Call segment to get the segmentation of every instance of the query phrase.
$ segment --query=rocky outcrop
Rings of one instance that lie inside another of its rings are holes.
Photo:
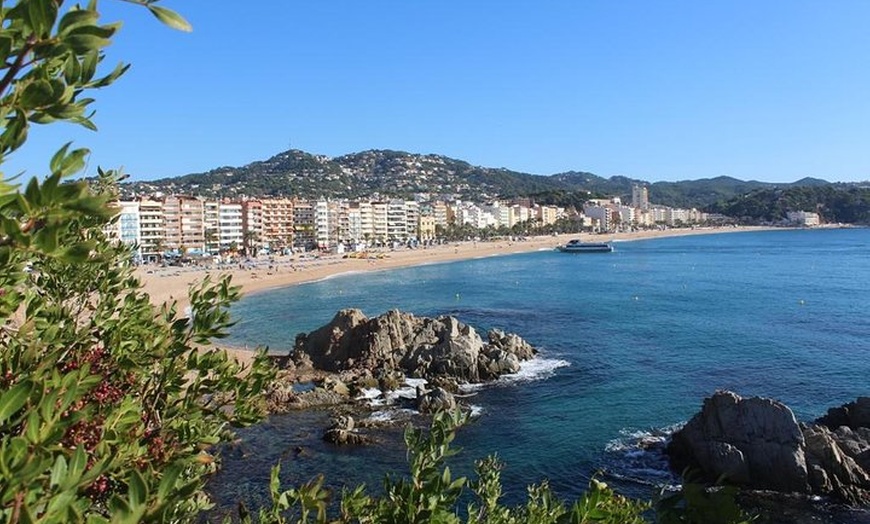
[[[800,425],[788,407],[774,400],[759,398],[743,398],[731,392],[721,391],[704,401],[703,409],[673,435],[667,450],[673,467],[679,471],[688,466],[699,469],[711,480],[720,479],[749,488],[785,492],[810,493],[829,496],[847,503],[864,505],[870,503],[870,429],[867,425],[867,397],[833,410],[818,421],[824,424]]]
[[[480,382],[497,378],[502,374],[518,372],[521,361],[533,358],[535,349],[517,335],[491,330],[486,343],[472,327],[448,316],[434,318],[420,317],[394,310],[370,320],[358,309],[346,309],[338,312],[330,323],[308,334],[298,334],[292,358],[296,362],[310,361],[315,368],[335,372],[351,370],[383,374],[398,371],[414,377],[430,379],[449,377],[462,382]]]
[[[697,466],[708,476],[715,479],[724,475],[727,481],[756,488],[792,492],[809,492],[804,451],[804,438],[792,411],[786,406],[774,400],[755,398],[744,399],[731,392],[723,391],[705,400],[701,412],[693,417],[684,427],[673,435],[668,451],[675,466]]]
[[[431,390],[426,390],[421,387],[417,390],[416,405],[418,410],[422,413],[433,413],[437,411],[448,411],[454,409],[457,405],[454,395],[442,388],[436,387]]]
[[[858,397],[856,401],[845,404],[839,407],[829,409],[826,415],[816,420],[816,424],[823,425],[833,430],[845,425],[853,429],[862,428],[870,428],[870,397]]]

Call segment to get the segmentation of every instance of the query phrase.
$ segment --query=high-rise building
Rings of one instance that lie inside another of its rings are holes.
[[[638,208],[644,210],[649,209],[649,204],[648,189],[646,186],[636,185],[632,185],[632,207]]]

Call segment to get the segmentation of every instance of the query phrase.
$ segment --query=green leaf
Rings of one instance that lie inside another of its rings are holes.
[[[65,490],[73,488],[77,485],[83,474],[87,465],[87,456],[82,446],[78,446],[75,450],[68,465],[66,475],[62,480],[61,489]]]
[[[68,154],[67,153],[70,143],[66,143],[53,157],[50,163],[50,169],[52,173],[65,177],[78,172],[84,168],[85,164],[85,158],[90,151],[87,149],[77,149]]]
[[[25,87],[21,95],[20,102],[28,109],[34,109],[44,107],[55,103],[57,100],[52,84],[46,80],[36,80]]]
[[[66,459],[63,454],[59,454],[52,468],[50,481],[50,485],[53,487],[59,486],[62,480],[66,478],[68,468]]]
[[[60,21],[58,28],[58,35],[63,36],[72,30],[84,26],[95,25],[99,19],[99,15],[95,11],[80,9],[73,9],[65,14]]]
[[[27,22],[36,34],[41,36],[46,34],[54,24],[58,11],[57,2],[54,0],[29,0],[27,3]]]
[[[130,506],[134,512],[142,505],[144,504],[148,496],[148,490],[144,480],[139,470],[133,469],[130,473],[128,488],[130,502]]]
[[[54,154],[50,161],[49,166],[52,173],[55,173],[60,170],[60,167],[64,158],[67,154],[68,149],[71,145],[71,142],[67,142],[65,145]]]
[[[17,412],[25,405],[33,390],[34,386],[33,382],[29,380],[23,380],[14,386],[9,390],[0,395],[0,424],[2,424],[13,415]]]
[[[171,28],[186,32],[192,32],[192,26],[180,15],[172,10],[154,5],[149,5],[148,8],[156,18]]]
[[[12,38],[6,35],[0,35],[0,62],[6,61],[12,51]]]
[[[61,251],[58,256],[63,261],[67,263],[80,263],[86,261],[93,247],[91,243],[85,242],[81,242],[72,245]]]
[[[64,39],[64,40],[76,53],[83,54],[98,50],[109,45],[111,41],[109,39],[90,34],[80,33],[78,34],[71,34]]]
[[[163,501],[167,499],[167,498],[174,489],[183,467],[178,463],[172,463],[164,472],[158,487],[158,500]]]

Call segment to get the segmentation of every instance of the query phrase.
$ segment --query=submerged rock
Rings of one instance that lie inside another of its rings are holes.
[[[333,419],[332,423],[325,433],[323,438],[328,442],[339,445],[355,445],[372,443],[368,436],[361,433],[355,427],[355,422],[352,416],[348,415],[341,415]]]

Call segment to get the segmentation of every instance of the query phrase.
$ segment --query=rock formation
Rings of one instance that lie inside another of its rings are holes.
[[[324,440],[339,445],[347,445],[345,444],[356,445],[370,443],[371,439],[366,435],[359,433],[355,428],[355,421],[350,415],[343,415],[334,419],[331,425],[324,434]]]
[[[520,361],[532,358],[536,350],[517,335],[491,330],[486,343],[473,328],[449,316],[435,318],[417,317],[411,314],[393,310],[369,320],[359,309],[346,309],[338,312],[330,323],[308,334],[298,334],[292,358],[295,362],[309,360],[315,368],[335,372],[353,370],[361,372],[400,371],[410,376],[429,379],[450,377],[462,382],[480,382],[497,378],[502,374],[518,372]]]
[[[672,466],[679,471],[687,466],[700,469],[711,481],[724,477],[725,481],[750,488],[788,492],[809,493],[830,496],[850,504],[868,504],[870,500],[870,429],[867,425],[870,420],[870,399],[863,397],[856,402],[832,410],[814,425],[800,425],[788,407],[774,400],[759,398],[743,398],[731,392],[720,391],[704,401],[703,409],[680,430],[674,434],[668,448]]]
[[[431,390],[426,390],[422,388],[418,388],[416,400],[417,409],[422,413],[433,413],[437,411],[448,411],[456,408],[456,401],[454,395],[442,388],[438,387]]]

